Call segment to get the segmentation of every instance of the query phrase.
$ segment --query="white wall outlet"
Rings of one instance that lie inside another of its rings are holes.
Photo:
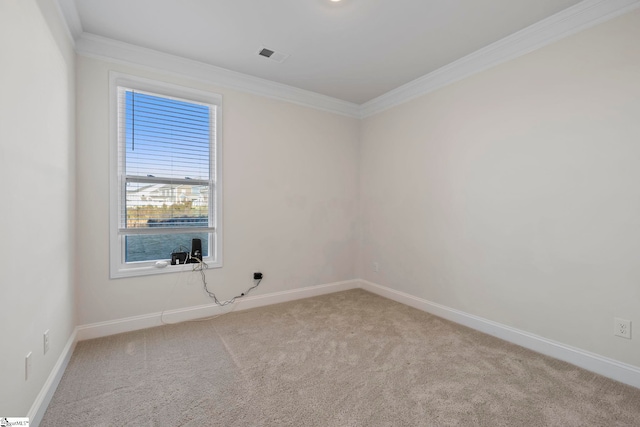
[[[30,352],[26,355],[25,360],[25,381],[27,381],[29,377],[32,367],[32,352]]]
[[[614,335],[625,338],[631,339],[631,321],[619,318],[614,318]]]
[[[379,271],[379,264],[378,262],[374,262],[372,263],[373,271],[373,272],[378,273]]]
[[[43,335],[43,349],[45,356],[49,350],[50,346],[49,337],[49,330],[46,330]]]

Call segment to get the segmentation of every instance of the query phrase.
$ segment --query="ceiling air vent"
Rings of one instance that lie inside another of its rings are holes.
[[[281,63],[285,61],[290,55],[285,53],[279,52],[277,52],[271,49],[270,49],[263,46],[258,50],[258,55],[276,62]]]

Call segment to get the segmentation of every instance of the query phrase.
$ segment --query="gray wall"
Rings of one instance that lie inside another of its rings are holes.
[[[640,321],[640,149],[640,48],[640,12],[636,11],[367,119],[362,126],[361,179],[362,245],[360,274],[363,278],[424,299],[640,367],[640,341],[613,337],[614,316]],[[380,272],[374,273],[372,263],[379,262]]]
[[[211,303],[211,299],[203,292],[199,275],[190,272],[109,280],[109,125],[108,78],[111,70],[221,94],[223,98],[222,123],[224,239],[223,246],[224,268],[207,270],[208,287],[217,293],[219,299],[227,299],[242,292],[252,285],[252,272],[263,271],[266,280],[251,295],[283,291],[355,278],[357,191],[358,120],[168,75],[79,55],[77,72],[78,134],[78,306],[79,324],[83,325]]]
[[[74,326],[74,233],[75,159],[74,54],[54,5],[48,0],[0,1],[0,74],[3,84],[0,100],[0,178],[3,183],[0,259],[5,260],[0,272],[0,323],[3,348],[0,354],[0,415],[5,416],[26,416],[72,334]],[[32,368],[30,378],[25,381],[25,355],[32,351]],[[50,350],[44,356],[43,345],[43,332],[48,329],[50,333]]]

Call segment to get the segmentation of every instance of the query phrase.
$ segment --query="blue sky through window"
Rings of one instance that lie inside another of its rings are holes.
[[[210,152],[211,106],[203,105],[126,90],[126,114],[125,118],[126,134],[126,176],[149,176],[184,179],[185,178],[208,180],[210,175]]]

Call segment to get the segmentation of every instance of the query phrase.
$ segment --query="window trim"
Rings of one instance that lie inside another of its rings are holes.
[[[109,71],[109,174],[110,186],[109,209],[110,246],[109,250],[110,260],[110,279],[179,272],[192,269],[192,264],[157,266],[158,261],[144,261],[132,263],[124,263],[124,236],[119,232],[122,203],[120,191],[120,180],[124,178],[119,169],[118,147],[119,141],[118,118],[118,87],[123,86],[134,89],[153,93],[161,96],[172,97],[216,106],[216,124],[214,145],[211,149],[211,153],[215,161],[215,175],[210,178],[215,185],[210,189],[213,193],[208,203],[214,203],[213,211],[215,216],[214,231],[209,231],[212,235],[211,243],[209,249],[209,256],[202,260],[208,264],[209,268],[219,268],[223,266],[222,205],[222,117],[222,96],[217,94],[117,72]]]

